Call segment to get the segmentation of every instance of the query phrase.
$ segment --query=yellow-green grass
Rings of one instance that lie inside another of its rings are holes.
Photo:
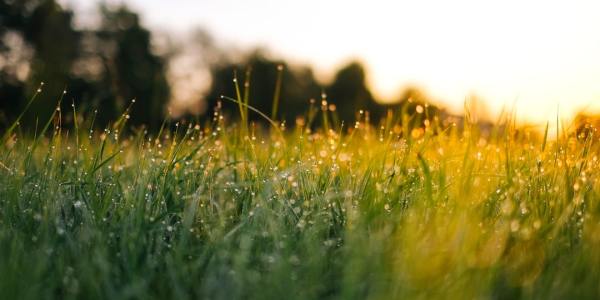
[[[505,122],[484,133],[473,124],[443,126],[434,121],[419,129],[405,127],[408,112],[393,112],[379,125],[365,123],[363,114],[351,126],[321,126],[318,120],[328,121],[326,108],[300,121],[294,126],[248,124],[247,100],[240,102],[244,124],[229,122],[219,114],[209,124],[166,124],[157,135],[127,127],[127,113],[102,133],[90,129],[90,121],[64,129],[59,120],[70,112],[57,112],[38,136],[21,136],[12,128],[5,137],[0,157],[0,299],[96,299],[177,299],[196,298],[219,299],[396,299],[551,298],[592,299],[600,297],[600,196],[598,142],[591,129],[584,135],[526,133]]]

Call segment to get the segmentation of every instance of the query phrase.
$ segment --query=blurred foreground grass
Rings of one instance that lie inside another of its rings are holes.
[[[219,113],[208,126],[171,124],[156,135],[126,131],[127,114],[102,133],[89,130],[90,121],[63,130],[59,111],[46,125],[47,132],[32,137],[9,133],[0,153],[0,299],[84,298],[125,299],[247,298],[268,299],[395,299],[550,298],[592,299],[600,297],[600,221],[599,144],[593,129],[579,136],[558,133],[532,134],[514,129],[508,121],[484,134],[467,120],[464,126],[443,126],[428,122],[421,128],[407,129],[406,114],[390,114],[379,127],[360,120],[349,129],[332,128],[325,109],[287,129],[279,124],[268,129],[242,122],[228,125]],[[319,130],[310,130],[313,119],[320,120]]]

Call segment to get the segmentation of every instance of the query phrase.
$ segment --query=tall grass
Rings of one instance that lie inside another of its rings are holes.
[[[128,131],[128,111],[110,127],[97,133],[88,122],[65,128],[61,125],[62,112],[57,110],[37,138],[5,134],[0,159],[0,299],[80,298],[139,299],[165,298],[254,299],[293,299],[334,298],[344,299],[451,298],[599,298],[600,292],[600,228],[598,140],[593,129],[584,135],[559,134],[556,139],[548,138],[548,126],[542,136],[514,128],[508,119],[486,134],[473,124],[443,126],[441,119],[416,128],[407,127],[414,112],[390,112],[380,125],[368,124],[364,114],[350,127],[328,123],[328,109],[311,109],[297,127],[287,129],[276,124],[277,103],[268,119],[278,131],[268,131],[247,122],[248,113],[255,113],[238,88],[236,99],[226,98],[239,104],[241,123],[230,123],[219,114],[210,125],[166,123],[156,136],[142,130]]]

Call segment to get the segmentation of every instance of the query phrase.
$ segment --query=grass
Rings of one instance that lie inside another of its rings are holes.
[[[0,299],[178,299],[197,298],[220,299],[366,299],[420,299],[443,298],[541,299],[556,298],[591,299],[600,297],[600,168],[598,139],[591,134],[577,136],[557,132],[557,138],[550,138],[547,127],[542,136],[513,128],[507,120],[486,134],[467,122],[464,126],[442,126],[439,120],[417,130],[406,127],[411,116],[406,111],[390,113],[381,127],[364,122],[364,116],[349,129],[326,123],[331,116],[327,108],[310,111],[307,120],[322,120],[326,127],[299,121],[295,128],[274,127],[269,130],[248,122],[247,99],[238,102],[244,123],[227,123],[221,114],[205,126],[166,123],[158,135],[127,129],[127,112],[108,129],[96,133],[88,121],[64,129],[60,121],[68,112],[57,111],[44,128],[50,132],[33,137],[7,133],[0,155]]]

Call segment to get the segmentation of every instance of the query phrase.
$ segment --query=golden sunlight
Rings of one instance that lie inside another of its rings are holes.
[[[466,98],[475,95],[487,102],[492,113],[497,113],[504,108],[515,109],[519,118],[538,122],[556,118],[558,110],[563,117],[569,117],[579,110],[600,109],[600,56],[600,37],[597,33],[600,21],[596,14],[600,8],[598,1],[508,1],[488,2],[468,0],[450,1],[320,1],[312,0],[299,2],[291,1],[180,1],[176,3],[153,0],[129,0],[128,4],[143,12],[144,20],[152,28],[185,31],[195,26],[204,26],[226,41],[235,41],[243,46],[263,45],[280,55],[313,65],[322,79],[329,79],[333,68],[349,60],[358,58],[368,66],[370,84],[380,100],[391,101],[404,86],[419,86],[454,111],[460,111]]]

